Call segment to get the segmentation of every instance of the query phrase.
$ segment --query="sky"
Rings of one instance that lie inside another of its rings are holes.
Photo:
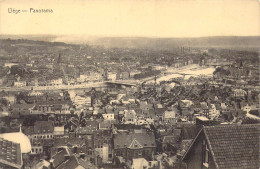
[[[215,36],[260,36],[260,12],[259,1],[255,0],[33,0],[0,0],[0,34],[37,34],[69,35],[92,36],[120,36],[163,37],[192,37]],[[30,13],[30,8],[39,9],[52,9],[53,13]],[[18,10],[27,10],[27,12],[22,12],[17,14],[7,12],[10,8]]]

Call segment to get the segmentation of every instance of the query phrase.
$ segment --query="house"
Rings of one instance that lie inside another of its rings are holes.
[[[188,116],[192,114],[194,112],[193,107],[193,102],[189,100],[182,100],[179,102],[179,106],[180,112],[183,116]]]
[[[220,111],[216,109],[216,108],[215,104],[210,104],[209,109],[209,116],[211,119],[215,119],[215,118],[219,117],[220,113]]]
[[[34,154],[40,155],[39,154],[48,156],[50,155],[49,152],[51,151],[49,151],[53,145],[54,144],[54,140],[52,139],[46,139],[41,138],[37,139],[31,139],[31,146],[32,148],[30,153],[31,155]]]
[[[37,121],[35,122],[33,127],[29,126],[25,131],[25,134],[29,136],[30,139],[53,139],[54,135],[54,125],[52,121]]]
[[[52,101],[44,101],[37,103],[35,108],[33,112],[35,114],[39,114],[37,113],[44,114],[52,113],[57,114],[70,114],[70,103],[66,101],[60,100],[54,100]]]
[[[54,154],[53,155],[50,161],[50,165],[52,169],[97,169],[97,167],[88,161],[84,159],[84,156],[81,156],[77,154],[73,154],[73,153],[69,148],[65,146],[66,147],[60,147],[56,153]]]
[[[182,158],[182,160],[186,165],[186,169],[201,169],[212,169],[228,169],[232,168],[237,169],[241,168],[246,169],[259,169],[260,165],[259,161],[260,153],[259,148],[260,124],[248,124],[240,125],[234,124],[236,125],[226,125],[208,126],[204,126],[193,140],[187,151]]]
[[[140,129],[142,130],[137,130],[121,131],[116,133],[113,138],[114,148],[114,157],[117,156],[121,156],[125,159],[132,160],[130,159],[137,158],[144,158],[148,160],[150,160],[155,153],[156,151],[156,146],[154,133],[150,131]]]
[[[168,109],[164,108],[157,108],[153,111],[155,112],[155,116],[160,120],[158,121],[163,121],[163,119],[165,116],[165,111]]]
[[[0,99],[3,100],[3,99],[8,101],[10,104],[14,104],[16,101],[16,97],[14,95],[7,92],[3,90],[0,92]]]
[[[63,82],[62,78],[58,78],[56,79],[52,79],[48,80],[48,85],[52,86],[57,85],[62,85],[63,83]]]
[[[106,114],[102,114],[102,115],[105,121],[106,120],[114,120],[115,118],[114,117],[114,113],[108,113]]]
[[[75,154],[69,157],[69,158],[58,166],[57,169],[97,169],[97,167],[88,161],[76,156]]]
[[[20,144],[10,141],[3,139],[5,138],[0,138],[0,168],[7,169],[21,169],[23,165],[22,154]]]
[[[164,122],[171,123],[177,122],[176,121],[177,109],[174,108],[173,110],[166,110],[164,113],[164,119],[163,117],[164,121]]]
[[[165,152],[173,152],[177,150],[178,145],[180,145],[181,141],[181,137],[182,129],[174,129],[172,134],[169,134],[163,137],[162,142],[162,150]]]
[[[137,113],[133,110],[124,110],[124,118],[123,119],[125,120],[123,120],[125,124],[135,124],[137,119],[136,114]]]
[[[117,74],[112,72],[108,72],[108,80],[112,81],[116,81]]]
[[[34,107],[35,109],[35,104],[15,104],[11,106],[11,112],[15,114],[22,115],[27,115],[32,114]]]
[[[14,87],[22,87],[26,86],[26,81],[15,81],[14,83]]]
[[[132,160],[132,162],[131,169],[153,169],[158,168],[158,169],[160,168],[159,165],[158,161],[147,161],[146,159],[142,158],[136,158]]]
[[[233,92],[233,96],[236,97],[245,97],[245,96],[247,93],[245,90],[241,89],[234,89]]]
[[[98,130],[96,131],[95,131],[93,136],[95,152],[101,159],[102,157],[102,162],[104,163],[108,163],[108,161],[112,161],[112,134],[111,130]]]
[[[77,95],[74,99],[73,102],[76,107],[79,108],[86,106],[89,107],[91,106],[91,97],[89,96],[81,96]]]
[[[54,137],[64,136],[65,132],[64,130],[64,126],[55,126],[54,129]]]
[[[35,164],[33,164],[31,168],[34,169],[50,169],[50,163],[48,161],[41,159],[42,160],[38,160],[40,161]]]

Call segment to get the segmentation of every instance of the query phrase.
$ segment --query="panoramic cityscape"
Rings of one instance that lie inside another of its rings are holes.
[[[0,81],[1,121],[1,156],[0,167],[5,168],[147,168],[196,168],[222,165],[228,168],[239,168],[242,162],[245,168],[253,168],[259,165],[259,126],[260,118],[259,52],[255,48],[241,50],[222,48],[182,46],[174,47],[170,49],[143,48],[107,48],[100,46],[79,45],[56,42],[38,41],[22,39],[9,39],[1,39],[1,77]],[[260,37],[249,37],[248,39],[260,40]],[[241,156],[246,151],[248,156]],[[124,40],[131,42],[132,38]],[[198,148],[204,146],[208,149]],[[242,38],[236,37],[237,41]],[[223,156],[228,159],[223,160]]]
[[[190,1],[174,0],[123,0],[68,0],[64,1],[54,0],[24,0],[0,1],[0,169],[260,169],[260,33],[259,2],[252,0],[210,0]]]

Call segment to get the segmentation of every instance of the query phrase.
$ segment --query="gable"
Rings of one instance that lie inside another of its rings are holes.
[[[128,148],[133,149],[139,149],[144,147],[135,139],[134,138],[132,142]]]
[[[197,143],[205,138],[207,142],[216,168],[226,169],[233,168],[245,168],[243,169],[259,168],[260,154],[259,148],[260,142],[260,124],[252,124],[248,125],[227,125],[205,126],[200,131],[192,142],[187,151],[181,160],[185,161],[189,160],[189,156],[191,155],[193,149],[198,145]]]

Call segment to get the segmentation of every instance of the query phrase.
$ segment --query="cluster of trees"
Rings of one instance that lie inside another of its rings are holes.
[[[153,70],[149,71],[143,72],[139,74],[135,74],[134,77],[136,79],[140,79],[154,76],[158,75],[162,72],[159,70]]]
[[[216,68],[216,69],[213,73],[214,75],[218,73],[223,74],[221,75],[226,75],[227,76],[231,74],[231,72],[230,71],[223,68],[223,67],[220,67]]]

